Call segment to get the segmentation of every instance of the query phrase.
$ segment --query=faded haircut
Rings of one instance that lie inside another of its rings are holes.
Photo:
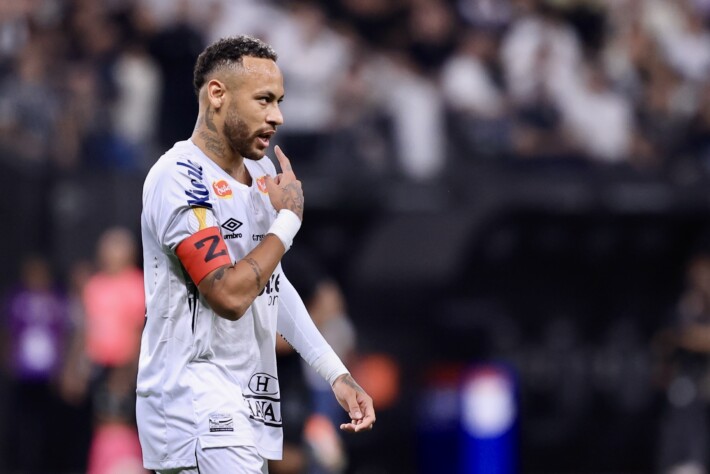
[[[259,39],[246,35],[234,36],[236,37],[223,38],[210,45],[199,55],[195,65],[194,71],[193,84],[196,95],[199,97],[199,91],[204,84],[208,75],[217,69],[237,63],[242,65],[242,58],[245,56],[268,59],[275,61],[277,60],[277,54],[271,46]]]

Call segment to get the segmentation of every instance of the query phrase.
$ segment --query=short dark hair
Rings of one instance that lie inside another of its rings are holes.
[[[234,36],[236,37],[223,38],[210,45],[198,56],[194,70],[193,84],[196,94],[199,98],[199,91],[204,84],[208,75],[218,68],[234,63],[242,64],[242,58],[245,56],[268,59],[275,61],[277,60],[277,54],[271,46],[259,39],[246,35]]]

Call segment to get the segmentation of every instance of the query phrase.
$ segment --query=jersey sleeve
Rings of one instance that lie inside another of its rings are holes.
[[[214,214],[212,199],[202,166],[194,160],[180,157],[170,160],[162,165],[155,175],[146,182],[146,196],[144,204],[144,212],[153,226],[155,234],[160,244],[174,252],[180,243],[194,234],[200,231],[217,225],[217,220]]]
[[[339,376],[348,372],[346,367],[316,327],[305,306],[299,294],[281,270],[281,278],[279,296],[279,306],[277,324],[277,330],[294,348],[308,364],[312,367],[330,384]]]

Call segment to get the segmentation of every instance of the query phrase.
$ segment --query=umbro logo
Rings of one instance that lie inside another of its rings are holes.
[[[243,225],[242,222],[239,221],[233,218],[229,218],[221,227],[230,232],[233,232]]]
[[[235,233],[235,231],[241,227],[243,223],[233,218],[230,218],[220,226],[230,233],[223,235],[224,239],[233,239],[242,237],[242,233]]]

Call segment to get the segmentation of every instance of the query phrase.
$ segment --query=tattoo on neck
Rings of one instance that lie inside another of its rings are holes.
[[[215,111],[208,105],[205,112],[205,123],[208,129],[213,132],[217,134],[217,129],[214,122],[214,117]]]
[[[204,114],[200,113],[199,115],[198,113],[197,121],[194,130],[199,130],[204,122]]]
[[[226,152],[224,143],[216,136],[211,133],[204,130],[201,130],[199,133],[200,138],[204,141],[206,148],[213,153],[218,157],[222,158],[225,156]]]
[[[256,284],[257,288],[257,291],[261,291],[262,286],[261,281],[262,270],[257,262],[252,258],[248,257],[243,260],[250,265],[255,275]]]

